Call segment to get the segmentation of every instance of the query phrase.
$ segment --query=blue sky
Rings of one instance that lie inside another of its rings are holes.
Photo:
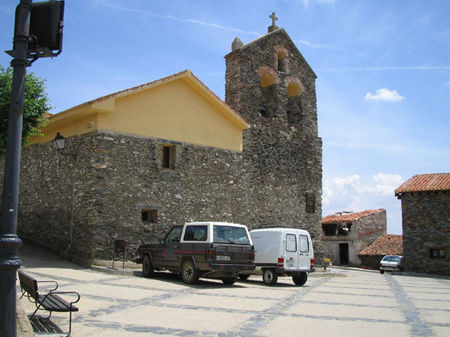
[[[28,70],[45,79],[55,113],[103,95],[157,79],[189,68],[219,97],[224,98],[225,55],[230,52],[232,42],[237,35],[245,44],[266,33],[271,22],[269,14],[275,11],[278,18],[277,25],[285,29],[318,76],[316,84],[319,122],[319,135],[323,140],[323,216],[342,210],[358,211],[384,207],[388,214],[388,233],[401,234],[401,218],[400,201],[395,198],[394,189],[415,174],[450,172],[450,0],[423,0],[229,0],[225,1],[199,0],[66,0],[63,53],[58,58],[37,60]],[[12,49],[14,10],[20,0],[0,0],[0,49]],[[8,66],[11,59],[6,53],[0,53],[0,65]]]

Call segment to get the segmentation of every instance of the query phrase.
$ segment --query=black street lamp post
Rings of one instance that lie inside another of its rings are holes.
[[[16,9],[13,50],[6,52],[13,57],[11,64],[13,68],[12,92],[9,112],[7,145],[6,149],[2,207],[0,226],[0,337],[17,337],[16,316],[16,274],[22,263],[17,255],[17,250],[22,242],[17,235],[18,201],[19,191],[20,162],[22,133],[26,67],[38,59],[44,57],[54,57],[60,54],[62,50],[62,40],[64,5],[64,1],[50,1],[33,4],[31,0],[21,0]]]
[[[20,162],[24,97],[25,77],[26,69],[30,19],[32,0],[21,0],[16,10],[13,57],[11,64],[14,70],[12,85],[12,93],[9,113],[7,147],[5,161],[5,171],[3,191],[2,214],[0,229],[0,337],[17,337],[16,316],[16,273],[22,264],[17,254],[17,249],[22,245],[17,233],[18,198],[20,167]]]

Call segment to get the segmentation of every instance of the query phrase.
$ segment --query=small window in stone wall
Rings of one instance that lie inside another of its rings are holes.
[[[305,193],[306,205],[306,213],[315,213],[315,196],[313,192],[307,192]]]
[[[303,109],[302,98],[300,97],[289,97],[287,103],[286,107],[288,123],[290,124],[297,125],[301,125],[303,122],[304,117],[303,114]]]
[[[173,170],[175,169],[176,148],[175,145],[169,144],[171,145],[164,145],[162,151],[162,167],[165,168]]]
[[[444,248],[430,248],[429,251],[429,256],[431,259],[435,259],[444,258],[446,257],[446,249]]]
[[[283,72],[287,72],[287,62],[286,53],[283,51],[281,51],[277,53],[277,65],[278,71]]]
[[[268,118],[274,117],[277,111],[278,100],[277,93],[277,86],[276,84],[261,88],[261,100],[260,113],[262,117],[270,117]]]
[[[287,116],[289,124],[301,124],[303,121],[303,107],[301,95],[303,93],[299,84],[294,82],[288,84],[287,90],[287,94],[288,100],[286,110],[287,108]]]
[[[142,209],[141,213],[142,215],[142,222],[147,223],[157,223],[158,221],[158,210],[154,209]]]

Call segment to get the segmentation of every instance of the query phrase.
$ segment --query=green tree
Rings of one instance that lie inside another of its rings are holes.
[[[51,108],[49,99],[45,91],[45,80],[35,76],[33,73],[27,73],[25,80],[24,106],[23,121],[22,144],[26,144],[30,136],[41,135],[40,129],[47,123],[48,112]],[[11,67],[5,68],[0,65],[0,152],[3,153],[6,149],[8,126],[8,120],[12,88],[13,69]]]

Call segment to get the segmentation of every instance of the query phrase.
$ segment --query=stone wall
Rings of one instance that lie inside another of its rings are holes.
[[[18,230],[21,237],[44,245],[82,264],[89,264],[93,258],[113,258],[114,239],[126,240],[130,257],[139,244],[163,236],[171,226],[193,220],[198,221],[210,220],[244,222],[249,212],[244,210],[247,202],[244,187],[245,176],[242,169],[242,154],[229,151],[176,143],[176,170],[162,168],[162,145],[169,143],[163,140],[99,133],[67,138],[67,152],[77,153],[77,157],[60,155],[52,144],[34,145],[24,148],[22,152],[22,164]],[[142,220],[142,209],[155,209],[159,213],[156,224]]]
[[[364,256],[360,256],[361,263],[361,267],[364,268],[369,269],[378,270],[380,265],[380,262],[384,256],[385,255],[362,255]]]
[[[426,273],[432,273],[450,275],[450,191],[440,191],[436,192],[426,192],[404,193],[400,196],[402,207],[403,237],[403,246],[405,270]],[[430,249],[439,249],[444,251],[446,257],[440,258],[430,258]]]
[[[250,228],[284,224],[310,229],[307,223],[301,223],[298,214],[303,198],[296,187],[289,186],[290,182],[279,182],[270,189],[266,183],[260,186],[252,179],[252,172],[241,153],[181,143],[172,143],[176,148],[175,170],[162,168],[162,146],[171,143],[166,140],[102,133],[92,133],[87,135],[68,138],[65,152],[78,153],[76,157],[59,154],[52,144],[34,145],[24,148],[22,152],[22,164],[18,229],[20,237],[43,245],[80,264],[89,265],[94,258],[109,259],[113,257],[114,240],[125,240],[127,244],[127,257],[132,258],[138,245],[162,237],[171,226],[189,221],[222,221],[242,223]],[[143,209],[157,209],[158,217],[156,224],[142,220]]]
[[[356,254],[366,248],[370,245],[377,239],[383,235],[387,233],[387,229],[386,210],[380,211],[361,218],[356,221],[357,233],[357,237]]]

